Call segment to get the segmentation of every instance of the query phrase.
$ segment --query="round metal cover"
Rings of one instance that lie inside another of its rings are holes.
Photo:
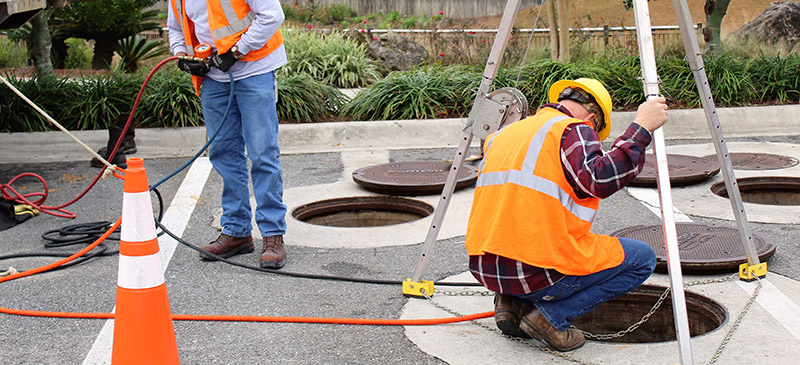
[[[765,153],[729,153],[731,164],[734,169],[743,170],[768,170],[788,168],[798,165],[798,159],[788,156]],[[717,155],[712,155],[703,157],[717,162]]]
[[[406,161],[386,163],[368,166],[352,172],[354,181],[366,189],[380,194],[397,195],[406,195],[411,196],[441,194],[452,165],[451,161]],[[463,164],[458,173],[455,191],[470,186],[477,180],[477,167]]]
[[[739,265],[748,261],[738,232],[735,228],[713,226],[699,223],[677,223],[676,227],[682,272],[703,274],[723,272],[738,272]],[[655,250],[657,261],[656,271],[666,271],[666,253],[661,225],[639,225],[620,230],[610,235],[635,239],[648,243]],[[759,258],[762,262],[768,259],[775,253],[776,245],[768,236],[752,231],[754,244]]]
[[[699,183],[707,180],[719,172],[720,168],[716,160],[692,156],[672,154],[668,154],[667,159],[669,167],[670,183],[673,186],[689,185]],[[657,181],[654,155],[647,154],[643,169],[640,174],[628,184],[632,186],[657,187]]]

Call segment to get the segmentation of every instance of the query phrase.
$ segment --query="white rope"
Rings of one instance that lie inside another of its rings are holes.
[[[39,113],[43,116],[52,124],[66,134],[90,153],[91,155],[99,160],[109,168],[103,173],[103,178],[110,176],[117,167],[106,160],[66,129],[59,123],[40,108],[10,83],[0,74],[0,80]]]

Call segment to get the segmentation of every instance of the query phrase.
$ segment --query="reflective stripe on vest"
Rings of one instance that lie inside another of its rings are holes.
[[[537,160],[547,134],[554,124],[568,117],[561,115],[551,119],[539,129],[532,139],[520,170],[511,170],[490,172],[486,173],[480,172],[475,188],[492,185],[502,185],[506,183],[511,183],[531,189],[548,195],[560,201],[562,206],[581,220],[591,223],[595,216],[595,210],[578,204],[556,183],[539,176],[534,175]],[[491,145],[493,138],[487,142]]]
[[[217,29],[212,29],[212,35],[214,39],[222,39],[226,37],[231,36],[248,28],[255,18],[255,16],[252,10],[247,13],[243,19],[239,19],[230,0],[221,0],[220,4],[226,19],[228,25]]]

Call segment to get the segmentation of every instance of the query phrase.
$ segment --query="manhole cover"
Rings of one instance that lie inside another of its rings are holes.
[[[338,227],[371,227],[392,225],[414,221],[430,215],[434,210],[432,206],[424,202],[405,198],[382,196],[372,196],[370,197],[352,197],[331,199],[314,202],[297,207],[292,212],[293,217],[304,222],[319,225]]]
[[[668,154],[667,159],[669,168],[670,182],[671,186],[676,186],[689,185],[702,182],[707,180],[719,172],[720,168],[716,160],[692,156],[672,154]],[[654,155],[647,154],[643,169],[640,174],[628,184],[632,186],[657,187],[657,181]]]
[[[757,177],[740,178],[736,180],[742,201],[751,203],[771,205],[800,205],[800,178],[791,177],[761,176]],[[715,194],[723,197],[728,198],[727,189],[723,181],[711,185],[711,191]]]
[[[362,168],[353,172],[353,180],[366,189],[380,194],[397,195],[424,195],[441,194],[452,165],[449,161],[406,161],[404,162],[395,162],[373,165]],[[461,168],[457,177],[456,190],[472,185],[477,179],[477,167],[465,164]]]
[[[689,273],[699,273],[738,272],[738,266],[748,261],[737,229],[726,227],[719,227],[698,223],[677,223],[676,227],[682,271]],[[666,271],[666,253],[661,225],[639,225],[620,230],[611,234],[613,236],[625,237],[639,240],[647,243],[654,249],[657,259],[657,270],[662,272]],[[765,261],[775,253],[776,245],[769,237],[752,231],[754,244],[760,260]]]
[[[798,165],[798,159],[788,156],[764,153],[729,153],[731,164],[734,169],[743,170],[767,170],[789,168]],[[718,160],[716,155],[705,156],[704,158],[714,161]]]
[[[642,285],[636,289],[616,299],[601,304],[591,311],[574,319],[573,324],[578,328],[596,335],[615,333],[626,329],[647,314],[667,288],[662,286]],[[632,332],[620,337],[604,340],[610,342],[633,343],[646,343],[672,341],[676,340],[671,294],[669,294],[659,307],[646,322]],[[689,322],[689,331],[691,337],[702,335],[720,328],[727,320],[727,312],[722,305],[710,298],[694,293],[686,291],[685,296]]]

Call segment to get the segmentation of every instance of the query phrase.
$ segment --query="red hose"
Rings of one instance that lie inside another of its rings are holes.
[[[6,185],[0,184],[0,190],[4,199],[11,200],[21,204],[28,204],[42,212],[56,216],[66,218],[76,218],[75,214],[63,209],[79,200],[94,187],[108,167],[104,165],[100,172],[83,192],[69,202],[56,206],[51,206],[41,205],[49,195],[48,187],[43,178],[38,175],[31,173],[23,173],[11,179]],[[11,184],[23,176],[32,176],[40,180],[44,187],[44,191],[39,193],[21,194],[11,187]],[[129,127],[133,120],[134,115],[144,91],[151,78],[159,68],[168,62],[178,58],[173,56],[161,61],[152,69],[141,86],[121,135],[125,135]],[[113,160],[123,140],[119,137],[107,160]],[[39,195],[41,198],[32,203],[26,198]],[[13,195],[7,193],[9,190]]]

